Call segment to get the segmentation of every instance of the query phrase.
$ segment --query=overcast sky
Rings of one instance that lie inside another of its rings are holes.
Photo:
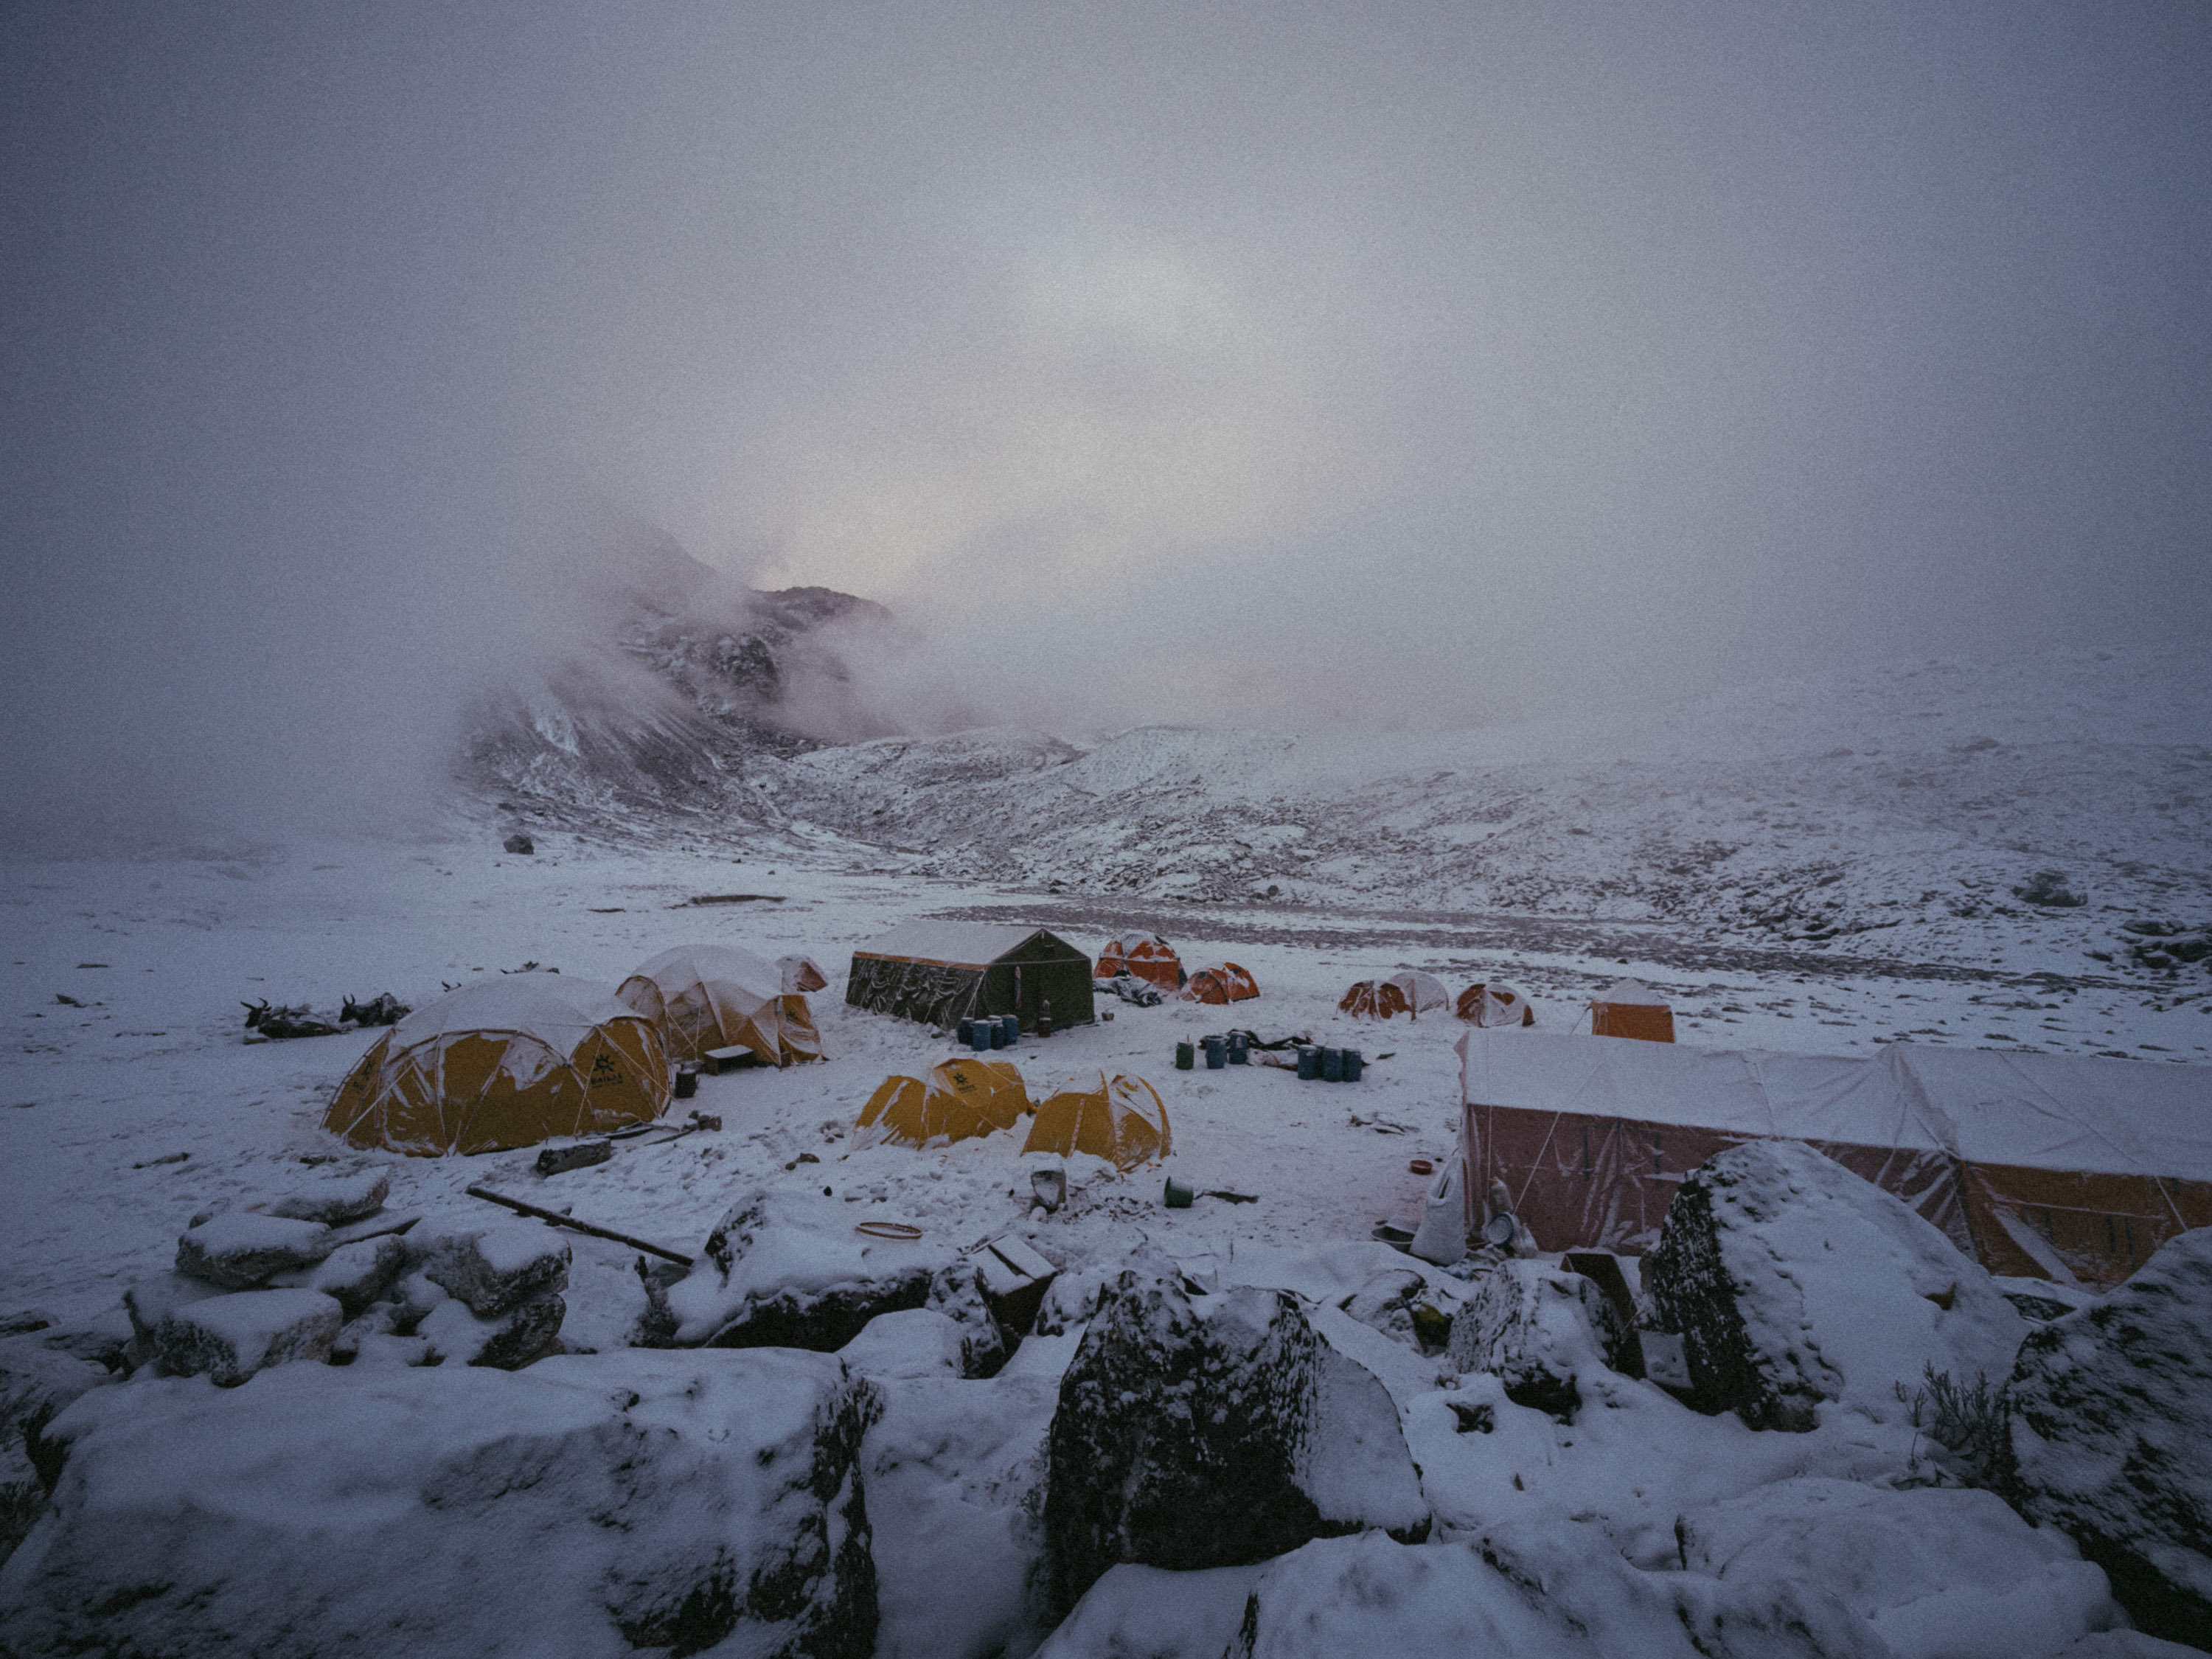
[[[1393,726],[1468,724],[1670,696],[1838,661],[2203,635],[2212,616],[2212,8],[2155,3],[1212,5],[228,4],[16,4],[0,25],[0,346],[6,374],[0,526],[13,626],[1,680],[15,819],[210,813],[250,823],[369,814],[406,779],[434,776],[458,695],[539,649],[548,532],[583,495],[615,501],[763,586],[819,582],[886,600],[936,642],[897,682],[909,705],[1051,724],[1162,720]]]

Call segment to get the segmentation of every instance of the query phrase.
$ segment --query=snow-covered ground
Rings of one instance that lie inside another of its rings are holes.
[[[390,1206],[459,1221],[496,1213],[463,1190],[477,1182],[692,1255],[737,1196],[765,1185],[828,1199],[957,1249],[1012,1231],[1079,1277],[1147,1245],[1206,1279],[1349,1293],[1374,1269],[1376,1221],[1413,1222],[1425,1181],[1408,1164],[1447,1153],[1455,1122],[1455,1021],[1356,1023],[1335,1011],[1348,982],[1406,966],[1522,987],[1547,1028],[1573,1030],[1594,991],[1631,974],[1668,996],[1684,1042],[1851,1054],[1896,1039],[2212,1062],[2212,976],[2203,962],[2146,967],[2124,922],[2198,928],[2212,919],[2212,668],[2180,653],[1850,678],[1754,691],[1614,726],[1376,739],[1146,730],[1086,745],[1006,732],[859,745],[763,765],[787,824],[715,838],[695,818],[610,835],[534,821],[535,856],[501,852],[506,816],[471,806],[414,842],[270,845],[110,862],[16,862],[0,868],[0,1313],[37,1307],[69,1323],[114,1319],[125,1285],[168,1267],[188,1218],[372,1164],[391,1174]],[[653,953],[692,940],[815,956],[832,980],[813,1000],[828,1058],[820,1064],[702,1079],[695,1104],[724,1126],[663,1145],[624,1141],[608,1164],[540,1178],[531,1151],[443,1161],[360,1153],[320,1129],[328,1099],[374,1033],[246,1045],[242,1001],[313,1004],[389,991],[417,1005],[450,985],[526,968],[615,982]],[[1258,1199],[1165,1208],[1162,1173],[1073,1159],[1071,1202],[1035,1214],[1012,1133],[929,1151],[852,1147],[853,1117],[886,1074],[921,1074],[952,1050],[926,1028],[850,1010],[842,1000],[850,947],[920,914],[1036,921],[1092,951],[1125,927],[1166,932],[1191,968],[1231,957],[1255,972],[1264,995],[1235,1010],[1099,1003],[1115,1018],[1014,1049],[1033,1100],[1103,1070],[1144,1076],[1165,1100],[1176,1146],[1164,1174]],[[1809,1435],[1760,1434],[1626,1382],[1571,1428],[1508,1401],[1485,1376],[1440,1391],[1438,1362],[1323,1306],[1327,1335],[1389,1384],[1438,1522],[1455,1536],[1504,1524],[1598,1528],[1628,1573],[1672,1568],[1680,1516],[1799,1480],[1892,1483],[1916,1455],[1910,1431],[1841,1419]],[[1234,1024],[1361,1048],[1370,1063],[1358,1085],[1303,1084],[1278,1069],[1174,1070],[1176,1041]],[[626,1246],[574,1235],[566,1341],[584,1350],[619,1348],[646,1304]],[[926,1548],[887,1541],[885,1652],[922,1651],[932,1620],[957,1615]],[[1073,1351],[1073,1336],[1035,1339],[1009,1373],[1032,1392]],[[2039,906],[2010,890],[2051,870],[2087,902]],[[1149,1595],[1134,1568],[1102,1595]],[[1255,1567],[1215,1598],[1238,1610]],[[885,1484],[878,1532],[900,1514]]]

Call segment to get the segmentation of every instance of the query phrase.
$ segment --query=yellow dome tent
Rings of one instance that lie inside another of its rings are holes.
[[[862,1108],[855,1126],[854,1144],[860,1148],[885,1142],[921,1146],[938,1141],[957,1141],[1014,1127],[1023,1115],[1033,1109],[1024,1080],[1011,1061],[958,1058],[941,1062],[931,1070],[927,1082],[904,1075],[888,1078]]]
[[[822,1041],[804,995],[785,990],[785,971],[739,948],[693,944],[663,951],[641,965],[616,992],[618,1000],[654,1023],[672,1060],[699,1060],[710,1048],[747,1048],[764,1064],[780,1066],[823,1058]]]
[[[1117,1073],[1109,1080],[1101,1073],[1096,1090],[1067,1089],[1054,1094],[1038,1109],[1023,1152],[1087,1153],[1109,1160],[1125,1172],[1146,1162],[1166,1157],[1171,1149],[1171,1136],[1165,1108],[1156,1091],[1143,1079]]]
[[[340,1086],[325,1115],[325,1127],[359,1147],[394,1150],[416,1157],[465,1154],[530,1146],[551,1138],[604,1133],[658,1119],[672,1097],[668,1060],[653,1024],[617,1001],[606,986],[563,976],[533,974],[470,985],[413,1012],[381,1036]]]

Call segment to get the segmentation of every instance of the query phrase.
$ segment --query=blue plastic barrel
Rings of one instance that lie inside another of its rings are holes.
[[[1321,1051],[1316,1048],[1307,1046],[1297,1049],[1297,1078],[1302,1080],[1315,1080],[1320,1077]]]
[[[1227,1059],[1231,1065],[1249,1065],[1249,1038],[1244,1032],[1233,1032],[1229,1035],[1227,1041]]]
[[[1364,1066],[1364,1056],[1360,1050],[1348,1048],[1342,1050],[1341,1063],[1342,1081],[1357,1082],[1360,1080]]]
[[[995,1022],[981,1018],[971,1021],[970,1032],[971,1047],[977,1051],[988,1051],[993,1046],[993,1033],[995,1028]]]
[[[1319,1073],[1321,1080],[1335,1082],[1343,1080],[1342,1052],[1335,1047],[1323,1046],[1319,1052]]]
[[[1224,1038],[1218,1034],[1203,1036],[1202,1042],[1207,1069],[1222,1069],[1226,1063],[1226,1046]]]
[[[972,1019],[963,1018],[957,1022],[957,1042],[961,1047],[972,1047],[973,1024]]]
[[[1013,1047],[1018,1044],[1019,1034],[1019,1018],[1018,1014],[1009,1013],[1000,1017],[999,1023],[1004,1033],[1004,1042],[994,1046]]]

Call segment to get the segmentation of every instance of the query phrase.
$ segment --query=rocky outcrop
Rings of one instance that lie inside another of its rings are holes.
[[[1754,1428],[1809,1430],[1824,1404],[1838,1404],[1881,1421],[1899,1421],[1931,1369],[1964,1386],[2007,1376],[2028,1326],[1983,1269],[1902,1202],[1801,1143],[1758,1139],[1723,1152],[1686,1178],[1665,1215],[1659,1247],[1644,1260],[1642,1280],[1662,1329],[1681,1335],[1696,1406],[1710,1413],[1733,1409]]]
[[[1256,1562],[1318,1537],[1380,1528],[1406,1538],[1425,1536],[1430,1515],[1389,1395],[1372,1374],[1322,1340],[1290,1292],[1246,1286],[1212,1295],[1189,1295],[1170,1265],[1133,1264],[1109,1283],[1061,1384],[1050,1440],[1045,1519],[1057,1605],[1069,1607],[1111,1565],[1127,1561],[1184,1570]]]
[[[2005,1491],[2030,1519],[2062,1528],[2109,1575],[2117,1595],[2142,1631],[2212,1648],[2212,1230],[2197,1230],[2170,1240],[2130,1279],[2096,1304],[2035,1329],[2023,1346],[2008,1389],[2011,1416]]]
[[[1454,1370],[1494,1372],[1511,1401],[1571,1422],[1581,1404],[1577,1373],[1590,1367],[1625,1368],[1624,1349],[1636,1340],[1605,1294],[1590,1279],[1534,1261],[1506,1259],[1473,1281],[1469,1299],[1452,1320],[1449,1355]]]
[[[874,1397],[832,1357],[787,1352],[672,1353],[631,1351],[555,1358],[519,1375],[466,1369],[279,1368],[236,1392],[171,1380],[93,1391],[49,1425],[69,1449],[50,1515],[0,1574],[0,1652],[250,1653],[276,1659],[343,1653],[405,1653],[421,1659],[474,1659],[489,1653],[729,1650],[813,1659],[867,1659],[877,1628],[875,1584],[858,1458]]]
[[[567,1306],[560,1294],[546,1292],[493,1316],[479,1316],[458,1297],[440,1304],[418,1322],[412,1335],[427,1343],[438,1362],[514,1370],[529,1364],[556,1350]]]

